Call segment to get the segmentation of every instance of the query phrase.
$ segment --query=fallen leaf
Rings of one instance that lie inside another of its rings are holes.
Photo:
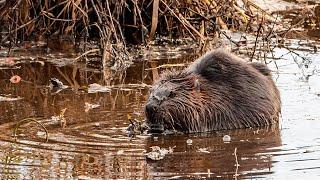
[[[21,77],[17,75],[15,75],[11,77],[10,80],[11,83],[15,83],[15,84],[20,82],[21,81]]]
[[[88,93],[92,93],[103,92],[109,92],[111,89],[105,86],[99,85],[101,84],[94,83],[89,85]]]

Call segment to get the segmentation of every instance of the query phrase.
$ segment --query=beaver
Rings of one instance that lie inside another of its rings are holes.
[[[255,62],[248,62],[224,50],[218,49],[209,52],[195,61],[188,67],[181,71],[167,71],[162,74],[159,79],[155,82],[150,90],[150,94],[145,106],[145,124],[147,124],[150,132],[162,132],[167,129],[188,133],[197,132],[204,132],[222,130],[227,130],[265,126],[278,123],[281,107],[280,94],[272,78],[271,71],[266,65]]]

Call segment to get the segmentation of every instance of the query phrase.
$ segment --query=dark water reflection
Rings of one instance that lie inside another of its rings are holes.
[[[277,128],[266,128],[264,129],[255,129],[236,131],[226,131],[208,134],[197,134],[186,136],[163,137],[156,141],[148,141],[147,146],[160,145],[161,147],[176,146],[173,154],[160,161],[150,161],[151,171],[152,176],[157,177],[170,177],[174,176],[179,177],[201,177],[205,178],[212,177],[227,177],[232,179],[236,173],[236,163],[235,148],[237,148],[237,160],[240,165],[237,172],[241,177],[261,176],[272,173],[271,169],[273,161],[271,156],[267,155],[258,155],[259,153],[272,152],[269,148],[277,147],[281,145],[281,141],[279,131]],[[223,142],[223,135],[228,134],[233,138],[230,143]],[[193,141],[192,145],[187,145],[186,141],[191,138]],[[206,148],[206,152],[199,151],[200,148]]]
[[[185,135],[172,135],[155,137],[143,135],[131,139],[125,135],[124,130],[128,125],[128,115],[137,119],[143,119],[142,109],[147,91],[146,87],[122,88],[114,88],[111,92],[88,94],[87,89],[88,85],[94,83],[103,84],[103,78],[98,69],[89,67],[85,64],[73,64],[61,67],[50,63],[41,63],[37,62],[17,64],[21,68],[13,69],[0,69],[0,96],[13,97],[21,97],[21,100],[11,101],[0,101],[0,179],[63,179],[86,179],[90,178],[101,179],[138,179],[189,178],[197,179],[218,177],[232,179],[236,173],[239,179],[255,179],[259,178],[276,179],[300,179],[306,176],[315,179],[320,178],[320,114],[318,108],[320,104],[320,99],[317,93],[320,65],[319,54],[300,52],[303,58],[290,54],[284,49],[275,49],[275,56],[284,58],[276,61],[277,69],[273,61],[268,65],[275,70],[275,78],[282,94],[283,107],[282,120],[279,128],[275,127]],[[134,69],[128,70],[126,84],[143,82],[150,83],[150,71],[141,72],[143,67],[148,69],[148,64],[137,64]],[[40,122],[49,130],[49,141],[45,143],[43,130],[35,123],[23,124],[19,129],[19,137],[17,141],[13,138],[13,130],[17,121],[27,117],[38,117]],[[150,151],[150,146],[159,146],[163,148],[174,148],[173,153],[166,155],[164,159],[157,161],[147,160],[145,154]],[[71,87],[56,93],[50,90],[48,86],[50,77],[56,77]],[[20,75],[24,81],[18,84],[12,84],[9,80],[14,73]],[[63,128],[61,121],[56,118],[64,108],[67,108],[64,114],[67,124]],[[91,110],[86,109],[86,103],[101,105]],[[223,142],[223,135],[228,135],[232,138],[230,143]],[[192,145],[187,144],[188,139],[192,139]],[[236,158],[240,166],[236,167]],[[167,59],[163,63],[171,62]],[[237,149],[236,156],[233,152]],[[205,147],[205,151],[200,150]]]

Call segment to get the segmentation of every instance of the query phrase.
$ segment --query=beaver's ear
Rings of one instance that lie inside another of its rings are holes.
[[[200,74],[205,78],[210,80],[219,78],[220,77],[224,74],[224,66],[221,64],[215,63],[211,63],[213,64],[210,64],[202,69],[201,68]]]
[[[203,59],[202,62],[199,62],[196,67],[196,73],[201,75],[202,76],[207,79],[215,79],[225,74],[226,67],[225,66],[222,62],[217,59]]]
[[[231,56],[226,52],[222,50],[215,50],[207,53],[194,62],[188,70],[197,74],[201,75],[207,79],[215,79],[224,75],[227,73],[227,66],[228,60]]]

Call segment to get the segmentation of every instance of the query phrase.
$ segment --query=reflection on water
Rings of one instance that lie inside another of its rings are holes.
[[[275,49],[274,54],[277,60],[272,60],[269,65],[274,71],[274,77],[281,92],[283,105],[280,128],[274,127],[258,129],[250,129],[199,134],[162,136],[156,137],[144,135],[130,138],[125,135],[124,130],[129,124],[128,116],[139,120],[143,119],[142,107],[147,95],[146,86],[124,87],[113,88],[110,92],[88,93],[88,85],[94,83],[103,84],[103,78],[98,69],[88,68],[86,64],[73,64],[65,66],[57,66],[50,63],[33,62],[17,64],[18,68],[0,70],[0,96],[11,97],[21,97],[21,100],[9,101],[0,101],[0,179],[22,178],[31,179],[48,178],[85,179],[89,178],[106,179],[116,179],[120,178],[131,179],[141,178],[146,179],[181,178],[210,178],[215,177],[234,178],[237,173],[241,179],[271,178],[278,179],[299,179],[307,176],[313,178],[320,178],[320,134],[318,128],[320,124],[320,98],[318,94],[320,75],[320,54],[296,50],[293,54],[284,49]],[[149,64],[137,63],[134,68],[128,70],[126,84],[133,83],[150,83],[151,70],[147,70],[142,73],[143,69],[148,69]],[[38,117],[40,122],[49,130],[49,141],[45,142],[43,129],[33,122],[22,125],[19,129],[19,136],[16,142],[13,136],[13,130],[17,121],[27,117]],[[164,159],[157,161],[146,159],[145,153],[151,151],[150,146],[170,147],[174,149],[172,154],[167,154]],[[48,86],[51,77],[57,78],[70,87],[59,92],[53,92]],[[16,84],[9,83],[10,77],[16,74],[21,75],[23,82]],[[65,127],[62,127],[61,119],[58,118],[64,108]],[[232,138],[230,143],[223,142],[223,137],[226,133]],[[85,107],[87,103],[101,106],[89,110]],[[188,139],[192,139],[192,145],[187,144]],[[170,59],[161,63],[170,63]],[[236,167],[236,160],[240,166]]]
[[[147,147],[158,145],[162,147],[174,146],[174,154],[167,157],[160,161],[149,161],[150,168],[150,172],[153,177],[170,177],[174,176],[181,177],[224,177],[233,178],[236,173],[236,157],[234,153],[236,147],[237,149],[237,160],[240,165],[237,173],[241,176],[250,177],[252,176],[257,177],[272,173],[271,169],[273,161],[271,156],[267,155],[256,155],[260,153],[273,152],[269,148],[281,146],[281,142],[278,128],[266,128],[264,129],[252,129],[236,131],[228,131],[206,134],[196,134],[185,136],[163,137],[155,141],[147,141]],[[229,134],[232,139],[230,143],[223,143],[223,137],[225,134]],[[192,145],[187,145],[186,141],[192,138]],[[198,151],[201,148],[206,148],[205,152]]]

